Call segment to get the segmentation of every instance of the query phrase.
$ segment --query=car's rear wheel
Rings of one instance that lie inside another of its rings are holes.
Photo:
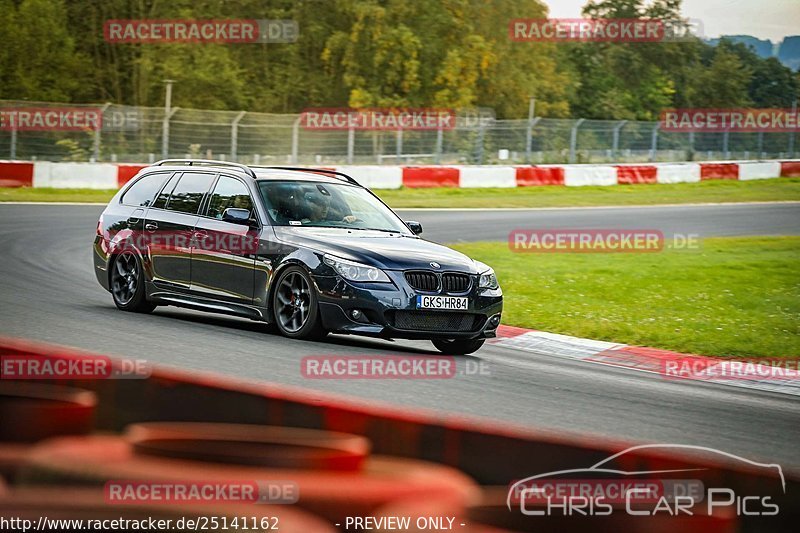
[[[465,355],[473,353],[482,347],[486,339],[478,339],[476,340],[432,340],[433,345],[440,351],[447,355]]]
[[[273,310],[274,322],[281,333],[289,338],[308,339],[317,339],[325,336],[326,332],[322,326],[319,316],[319,311],[317,295],[309,276],[302,267],[292,266],[282,271],[276,282],[276,287],[273,294]]]
[[[111,267],[111,273],[110,284],[112,296],[115,304],[120,310],[148,313],[155,309],[156,305],[146,300],[143,271],[140,262],[134,253],[127,251],[116,256]]]

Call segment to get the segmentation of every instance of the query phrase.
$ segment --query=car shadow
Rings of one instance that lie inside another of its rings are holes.
[[[281,336],[273,325],[237,317],[209,314],[169,308],[157,308],[152,314],[191,323],[210,325],[275,336],[289,342],[316,344],[320,346],[329,345],[356,347],[386,352],[423,355],[443,355],[438,351],[433,349],[429,350],[420,349],[415,347],[400,345],[388,340],[376,339],[365,337],[332,334],[320,340],[295,340]]]
[[[304,343],[318,345],[322,350],[325,345],[333,345],[381,351],[385,355],[397,354],[439,356],[446,355],[433,348],[427,350],[412,346],[403,345],[389,340],[338,334],[332,334],[320,340],[295,340],[281,336],[273,325],[244,318],[219,314],[207,313],[174,307],[158,307],[151,315],[136,314],[142,318],[150,316],[157,318],[167,318],[186,323],[199,324],[249,332],[261,335],[271,335],[286,341],[296,343],[300,346]],[[122,311],[116,310],[113,305],[91,304],[80,307],[97,311],[101,310],[105,311],[112,310],[122,314]],[[463,356],[456,355],[459,360],[472,360],[479,361],[482,359],[473,355]]]

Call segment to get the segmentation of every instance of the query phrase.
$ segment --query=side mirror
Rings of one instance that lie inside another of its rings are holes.
[[[409,228],[414,234],[418,235],[422,234],[423,230],[422,225],[420,222],[414,221],[405,221],[406,224]]]
[[[222,220],[228,222],[236,224],[249,225],[250,221],[250,210],[246,209],[236,208],[227,208],[223,213]]]

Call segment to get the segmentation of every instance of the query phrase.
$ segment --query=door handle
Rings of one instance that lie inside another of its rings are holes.
[[[158,229],[158,225],[155,223],[150,222],[145,224],[145,229],[149,231],[154,231]]]
[[[136,209],[129,217],[126,222],[130,225],[128,226],[132,226],[136,225],[144,214],[144,210],[142,209]]]

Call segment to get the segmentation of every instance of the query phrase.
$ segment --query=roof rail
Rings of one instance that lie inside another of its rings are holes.
[[[328,169],[310,168],[294,167],[276,166],[254,165],[249,166],[253,168],[258,168],[293,171],[313,172],[327,174],[337,177],[342,178],[346,181],[352,184],[363,188],[363,186],[350,176],[346,174]]]
[[[158,166],[176,164],[185,164],[189,166],[197,165],[220,166],[225,166],[238,168],[253,178],[256,178],[255,172],[249,167],[243,164],[224,161],[203,159],[165,159],[154,163],[152,166]]]

